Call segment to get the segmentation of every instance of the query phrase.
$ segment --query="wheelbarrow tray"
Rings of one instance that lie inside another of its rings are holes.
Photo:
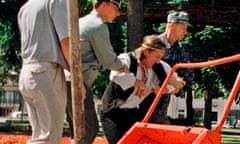
[[[216,144],[220,144],[221,142],[221,131],[217,130],[209,130],[205,128],[197,127],[175,126],[177,125],[156,124],[150,123],[136,122],[131,128],[130,130],[125,133],[125,134],[118,143],[119,144],[211,144],[215,143]]]
[[[118,144],[221,144],[221,132],[224,121],[226,120],[232,104],[239,90],[240,84],[240,71],[239,71],[235,81],[229,97],[227,103],[224,107],[224,110],[222,116],[215,129],[211,130],[205,128],[197,127],[192,127],[172,125],[147,123],[148,121],[162,95],[166,86],[174,72],[179,68],[197,68],[210,66],[214,66],[240,60],[240,54],[235,55],[211,61],[198,63],[194,63],[178,64],[174,65],[170,72],[168,74],[161,88],[160,89],[158,94],[154,100],[145,117],[142,122],[136,122],[124,135],[118,142]]]

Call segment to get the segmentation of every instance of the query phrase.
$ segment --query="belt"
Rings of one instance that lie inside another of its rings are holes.
[[[43,65],[41,66],[46,65],[52,66],[58,68],[59,66],[59,64],[58,63],[50,62],[30,62],[32,63],[27,63],[23,64],[23,66],[27,66],[38,65]]]

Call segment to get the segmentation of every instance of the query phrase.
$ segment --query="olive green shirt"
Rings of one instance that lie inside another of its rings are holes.
[[[107,69],[120,71],[124,71],[125,67],[124,63],[123,63],[118,59],[110,41],[110,35],[108,27],[106,23],[104,23],[100,15],[94,10],[92,12],[84,17],[79,19],[80,41],[80,46],[82,57],[82,68],[84,80],[85,81],[87,85],[91,86],[95,79],[100,75],[100,71],[104,69]]]

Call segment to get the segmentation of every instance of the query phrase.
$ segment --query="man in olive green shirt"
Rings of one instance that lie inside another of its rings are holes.
[[[80,45],[82,57],[82,68],[83,76],[85,87],[87,91],[85,103],[86,139],[86,144],[91,144],[97,134],[98,128],[98,122],[93,99],[93,95],[90,88],[93,83],[97,78],[102,70],[106,69],[113,70],[129,72],[128,67],[118,59],[110,41],[110,35],[107,23],[112,23],[113,20],[120,15],[119,9],[121,4],[121,0],[95,0],[93,3],[93,8],[92,12],[85,16],[79,19],[80,41]],[[72,105],[68,104],[68,111],[67,109],[68,116],[68,120],[71,126],[72,119],[72,115],[71,106]]]

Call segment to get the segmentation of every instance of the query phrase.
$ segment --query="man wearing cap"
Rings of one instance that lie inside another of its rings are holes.
[[[86,144],[91,144],[97,134],[98,130],[98,124],[97,117],[94,105],[93,96],[90,88],[93,83],[97,78],[102,70],[107,69],[120,71],[125,72],[129,71],[127,67],[124,63],[119,60],[114,50],[110,41],[110,36],[108,27],[106,23],[111,23],[117,17],[121,15],[119,9],[121,5],[121,0],[93,0],[93,10],[87,15],[79,19],[80,41],[80,45],[82,57],[82,67],[83,77],[85,85],[87,92],[85,102],[85,106],[86,136],[85,140]],[[71,126],[72,121],[71,98],[69,95],[69,102],[67,110],[68,120]]]
[[[168,15],[167,19],[167,23],[165,31],[159,36],[165,43],[167,47],[167,49],[163,57],[163,60],[167,62],[170,66],[173,66],[174,64],[182,62],[183,63],[190,62],[188,53],[185,50],[183,46],[183,45],[178,41],[183,39],[186,34],[188,33],[187,29],[189,26],[193,26],[189,23],[189,18],[188,13],[184,12],[185,11],[182,11],[178,12],[173,12]],[[186,81],[186,85],[184,87],[179,93],[175,95],[179,96],[184,96],[186,91],[190,91],[189,95],[190,93],[191,95],[191,90],[193,78],[194,78],[194,74],[192,69],[178,69],[177,72],[180,77],[183,77],[184,81]],[[165,107],[162,107],[159,111],[159,113],[166,113],[168,105],[165,105]],[[166,100],[169,105],[170,99],[170,98]],[[162,122],[165,123],[167,122]]]

